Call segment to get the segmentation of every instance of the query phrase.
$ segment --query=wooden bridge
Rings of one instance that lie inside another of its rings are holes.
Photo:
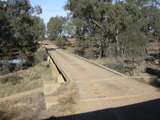
[[[51,44],[46,44],[45,47],[47,50],[50,57],[55,65],[59,71],[61,75],[61,78],[65,79],[65,81],[70,82],[74,82],[76,86],[78,91],[78,95],[77,100],[75,106],[76,113],[79,113],[93,111],[109,108],[119,107],[143,102],[160,98],[160,93],[157,89],[153,87],[129,78],[126,76],[122,74],[108,68],[91,62],[86,59],[66,52],[62,50]],[[48,101],[52,102],[52,98]],[[63,81],[62,79],[59,81]],[[48,105],[52,105],[51,103]]]

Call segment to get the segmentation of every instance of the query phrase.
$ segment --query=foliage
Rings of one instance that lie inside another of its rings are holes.
[[[60,37],[63,31],[63,26],[65,22],[65,18],[63,17],[55,16],[57,17],[52,17],[49,21],[47,26],[48,30],[48,36],[50,40],[56,40],[59,35]]]
[[[0,47],[0,54],[2,54],[2,56],[5,56],[12,53],[17,52],[25,54],[29,52],[34,52],[36,49],[38,44],[38,40],[41,39],[43,39],[44,35],[44,25],[43,21],[39,18],[34,16],[32,16],[32,11],[33,7],[31,6],[29,2],[18,2],[15,4],[9,4],[6,2],[4,2],[0,1]],[[38,9],[38,7],[36,10],[37,13]]]
[[[70,19],[66,21],[66,22],[63,26],[63,33],[68,36],[71,37],[75,36],[75,27],[74,22],[71,17]]]
[[[12,35],[13,30],[11,29],[11,25],[9,19],[8,18],[9,14],[5,11],[7,11],[5,5],[1,0],[0,3],[0,45],[1,47],[6,45],[8,41],[9,42],[12,42],[13,34]],[[0,52],[3,52],[1,51],[6,52],[7,52],[5,48],[0,48]]]
[[[38,38],[36,39],[39,40],[40,40],[40,41],[45,39],[45,25],[43,19],[42,19],[39,17],[35,17],[37,16],[33,17],[34,23],[33,30]]]
[[[145,50],[148,44],[149,39],[149,34],[152,34],[151,40],[158,37],[160,28],[159,23],[160,15],[159,2],[156,0],[125,0],[127,1],[122,0],[112,1],[113,0],[108,1],[92,0],[69,0],[65,7],[66,10],[69,10],[75,27],[77,41],[75,51],[82,55],[87,55],[88,51],[92,52],[93,56],[105,57],[110,55],[113,56],[118,56],[134,58],[134,57],[139,56],[145,55]]]
[[[65,46],[65,39],[62,37],[60,37],[56,39],[56,45],[61,48],[63,49]]]

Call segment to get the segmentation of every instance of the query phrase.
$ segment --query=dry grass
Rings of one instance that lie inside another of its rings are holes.
[[[130,76],[129,72],[126,72],[125,68],[124,67],[125,64],[124,63],[122,59],[121,58],[117,59],[113,58],[105,58],[101,59],[91,60],[91,61],[96,63],[99,64],[103,65],[115,70],[124,74],[131,77],[131,78],[136,80],[137,81],[147,84],[151,85],[155,87],[158,87],[155,84],[156,76],[151,75],[145,72],[145,70],[147,66],[146,62],[142,60],[139,57],[138,60],[139,62],[138,63],[135,70],[134,71],[134,75]],[[153,67],[152,65],[151,68]]]
[[[64,86],[63,87],[63,91],[64,91],[63,95],[59,97],[58,101],[61,106],[63,106],[63,111],[67,113],[69,112],[74,113],[75,112],[74,107],[74,103],[75,105],[78,99],[78,90],[75,84],[73,83],[69,83],[68,85]]]
[[[75,106],[79,98],[79,95],[78,90],[75,83],[71,82],[73,83],[66,83],[64,84],[58,89],[56,93],[53,93],[55,94],[53,95],[58,97],[58,102],[59,104],[52,106],[47,113],[48,114],[50,114],[47,116],[61,116],[73,114],[77,111],[75,111]]]
[[[42,113],[45,108],[44,100],[43,95],[43,94],[39,92],[37,93],[32,94],[29,96],[27,96],[19,99],[7,101],[3,103],[0,103],[0,120],[39,120],[38,118],[41,113]]]
[[[114,64],[118,62],[118,58],[117,60],[114,58],[101,58],[103,59],[99,59],[91,60],[94,62],[98,64],[107,65]],[[120,61],[119,60],[119,62],[120,62]]]
[[[72,53],[74,54],[75,52],[75,48],[73,47],[67,47],[69,46],[65,47],[65,49],[63,49],[67,52]]]
[[[38,88],[42,87],[43,83],[42,84],[43,80],[48,80],[52,79],[51,72],[50,68],[46,65],[47,63],[45,62],[43,62],[39,64],[26,70],[22,70],[17,72],[8,74],[3,76],[0,76],[0,98],[5,97],[22,92]]]
[[[3,106],[4,109],[0,111],[0,119],[3,120],[38,120],[37,114],[36,116],[34,112],[30,107],[24,106],[17,107],[9,106],[5,106],[7,105]]]

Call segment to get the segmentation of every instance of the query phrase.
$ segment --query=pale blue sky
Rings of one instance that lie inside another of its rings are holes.
[[[30,0],[33,6],[38,5],[40,5],[42,7],[43,11],[42,15],[40,15],[44,20],[46,24],[50,18],[54,16],[66,16],[67,14],[68,13],[64,10],[64,6],[67,2],[67,0]]]

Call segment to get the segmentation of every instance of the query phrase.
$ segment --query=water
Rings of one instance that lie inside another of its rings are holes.
[[[26,63],[26,60],[24,59],[14,59],[10,60],[0,60],[0,64],[6,64],[4,63],[13,64],[21,64]]]

